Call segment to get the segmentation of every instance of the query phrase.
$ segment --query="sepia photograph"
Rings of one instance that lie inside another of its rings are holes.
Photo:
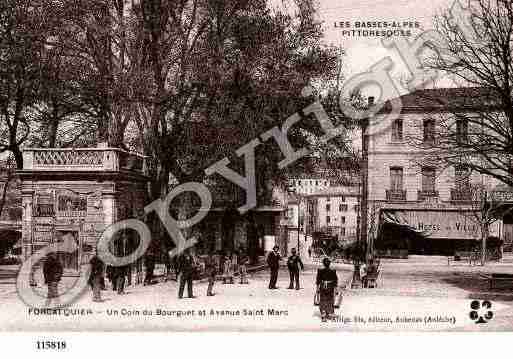
[[[513,332],[513,2],[506,0],[232,0],[0,0],[0,305],[0,333],[116,332],[129,333],[300,332],[430,333]],[[36,339],[35,351],[66,350],[65,341]]]

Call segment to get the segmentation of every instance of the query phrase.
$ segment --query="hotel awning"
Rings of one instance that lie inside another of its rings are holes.
[[[394,210],[384,210],[382,213],[382,222],[403,226],[425,237],[442,239],[446,238],[457,239],[480,239],[480,224],[475,211],[438,210],[396,209]],[[498,231],[498,223],[495,223],[490,226],[490,235],[497,235]]]

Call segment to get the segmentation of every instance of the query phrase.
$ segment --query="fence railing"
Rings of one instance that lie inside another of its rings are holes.
[[[24,170],[55,171],[69,170],[110,171],[128,170],[141,173],[145,173],[145,156],[115,148],[33,148],[23,150]]]

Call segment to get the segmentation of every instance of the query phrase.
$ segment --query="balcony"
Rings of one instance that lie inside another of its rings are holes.
[[[472,194],[470,190],[460,189],[451,189],[450,191],[450,195],[451,201],[465,202],[469,202],[472,201]]]
[[[386,190],[386,200],[395,202],[398,201],[406,201],[406,190]]]
[[[126,170],[145,174],[145,160],[144,156],[115,148],[39,148],[35,149],[27,149],[23,151],[24,170],[47,171],[115,171]]]
[[[419,190],[418,193],[418,201],[427,201],[435,199],[439,197],[439,195],[438,191],[429,191]]]

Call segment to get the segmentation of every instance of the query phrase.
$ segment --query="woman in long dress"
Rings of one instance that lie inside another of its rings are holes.
[[[329,258],[324,258],[322,262],[324,267],[325,268],[318,269],[316,281],[317,289],[319,293],[319,306],[321,314],[322,321],[326,322],[329,316],[331,316],[334,314],[334,310],[335,290],[338,284],[338,278],[335,270],[330,268],[330,264],[331,262]]]

